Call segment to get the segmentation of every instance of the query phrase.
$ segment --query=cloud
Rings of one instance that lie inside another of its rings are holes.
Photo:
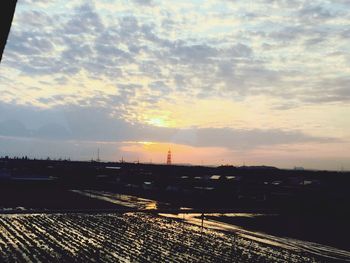
[[[14,52],[21,55],[35,55],[44,53],[52,51],[53,47],[53,44],[42,35],[34,35],[32,34],[33,33],[13,31],[15,32],[11,33],[11,37],[9,43],[9,47],[10,51]]]
[[[145,6],[150,6],[154,5],[154,1],[152,0],[133,0],[134,3]]]
[[[298,131],[285,131],[277,129],[266,129],[268,130],[254,129],[214,128],[188,128],[186,129],[159,127],[137,123],[132,124],[125,121],[117,116],[111,116],[107,109],[90,107],[65,107],[56,111],[46,112],[48,118],[45,122],[38,123],[31,129],[27,128],[23,122],[28,118],[33,119],[37,118],[41,111],[37,109],[30,108],[26,108],[26,116],[20,116],[17,108],[9,116],[16,117],[16,119],[9,120],[4,116],[0,116],[0,135],[7,135],[32,138],[44,138],[56,140],[97,141],[115,142],[136,141],[151,141],[183,144],[198,147],[217,147],[226,148],[232,150],[249,150],[268,145],[293,144],[304,142],[334,142],[338,140],[330,137],[317,137],[308,135]],[[55,117],[56,123],[49,119],[59,112],[64,112],[63,118]],[[5,105],[8,110],[12,108]]]
[[[62,33],[69,36],[70,35],[90,34],[94,35],[104,30],[104,26],[101,20],[100,16],[96,11],[95,7],[90,4],[83,4],[76,7],[73,11],[73,15],[64,25],[61,32]]]
[[[26,5],[41,4],[46,4],[51,3],[54,1],[52,0],[20,0],[18,1],[20,5]]]
[[[23,25],[24,23],[27,27],[31,27],[32,30],[35,30],[37,28],[46,27],[51,25],[55,23],[56,22],[53,18],[43,11],[35,10],[26,10],[28,11],[23,11],[20,16],[18,16],[14,23],[19,25]],[[19,5],[21,4],[20,2]]]
[[[314,82],[309,90],[305,90],[305,92],[302,96],[304,101],[308,101],[312,103],[325,103],[329,102],[332,103],[337,102],[341,102],[346,103],[350,101],[350,79],[347,77],[341,77],[337,78],[331,78],[320,80]]]
[[[298,13],[299,18],[302,22],[307,23],[317,23],[331,19],[337,17],[337,13],[331,11],[325,7],[321,5],[319,5],[305,4],[300,10]]]
[[[305,103],[310,103],[310,99],[303,100],[305,92],[297,86],[311,81],[307,70],[313,67],[314,60],[325,57],[324,51],[330,48],[341,52],[348,41],[345,37],[343,42],[332,42],[337,36],[346,35],[346,29],[336,24],[310,26],[310,23],[333,20],[337,23],[347,17],[340,6],[332,6],[323,0],[311,4],[305,1],[261,1],[249,7],[242,1],[236,1],[226,6],[227,1],[210,2],[199,11],[190,3],[181,11],[182,2],[171,8],[164,4],[152,1],[133,1],[136,5],[152,6],[153,10],[133,10],[131,6],[113,2],[110,10],[94,2],[81,4],[78,0],[64,8],[54,1],[43,1],[48,7],[36,6],[34,2],[28,1],[19,4],[15,19],[15,26],[10,35],[9,44],[5,52],[4,63],[7,67],[19,70],[23,75],[50,78],[52,83],[62,85],[70,85],[68,79],[80,81],[80,74],[86,74],[87,78],[99,79],[123,86],[141,85],[138,92],[125,92],[138,97],[129,96],[128,104],[140,99],[141,94],[146,103],[159,100],[150,91],[170,98],[176,91],[185,96],[195,95],[199,98],[216,96],[247,97],[258,94],[266,94],[283,98],[287,94]],[[233,16],[244,21],[238,28],[224,20]],[[329,70],[324,66],[314,70],[313,75],[322,76],[324,71]],[[225,11],[213,9],[215,3],[224,7]],[[153,85],[160,80],[165,85]],[[218,19],[223,23],[210,23]],[[338,70],[345,70],[345,64]],[[304,79],[297,82],[293,79]],[[245,21],[247,15],[251,18]],[[302,53],[308,56],[298,56]]]
[[[23,123],[17,120],[8,119],[0,123],[0,133],[1,135],[14,136],[23,136],[25,137],[30,136],[30,133]]]

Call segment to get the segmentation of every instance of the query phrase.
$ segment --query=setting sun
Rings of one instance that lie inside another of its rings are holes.
[[[168,127],[170,126],[168,122],[162,118],[160,117],[156,117],[149,119],[147,122],[148,124],[159,127]]]

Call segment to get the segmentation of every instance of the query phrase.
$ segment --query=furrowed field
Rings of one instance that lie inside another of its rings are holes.
[[[89,261],[118,262],[254,262],[320,262],[321,260],[301,252],[278,248],[245,239],[236,235],[206,229],[159,216],[141,213],[129,213],[125,214],[101,214],[97,215],[77,214],[60,214],[4,215],[0,216],[0,262],[85,262]]]

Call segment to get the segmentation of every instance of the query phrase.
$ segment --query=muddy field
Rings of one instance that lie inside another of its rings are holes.
[[[4,215],[0,216],[0,262],[79,262],[96,261],[111,262],[324,262],[329,261],[304,252],[278,248],[247,239],[231,233],[230,234],[199,227],[176,220],[142,213],[88,215],[84,214],[62,214]]]

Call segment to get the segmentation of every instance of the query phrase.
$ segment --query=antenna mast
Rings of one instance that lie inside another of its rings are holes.
[[[172,161],[171,163],[171,152],[169,148],[167,156],[167,165],[171,165]]]

